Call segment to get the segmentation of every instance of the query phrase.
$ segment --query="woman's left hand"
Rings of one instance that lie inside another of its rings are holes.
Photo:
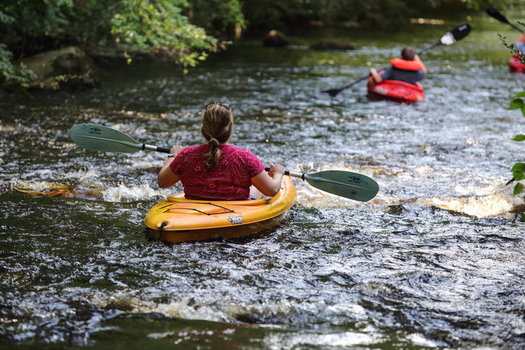
[[[170,153],[176,155],[181,151],[185,148],[184,147],[177,145],[173,146],[172,146],[170,150]]]

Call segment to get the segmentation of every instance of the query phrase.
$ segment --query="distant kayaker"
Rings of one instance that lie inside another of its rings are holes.
[[[516,49],[520,51],[522,55],[525,55],[525,33],[523,33],[523,35],[516,41],[514,45]]]
[[[284,171],[284,167],[277,164],[271,164],[269,172],[266,172],[263,164],[252,152],[229,144],[233,129],[233,115],[229,106],[222,103],[211,103],[206,106],[203,113],[201,132],[207,143],[189,147],[173,146],[170,151],[176,157],[166,159],[158,175],[157,181],[160,188],[168,188],[181,181],[184,188],[185,197],[189,199],[224,200],[242,200],[250,198],[250,185],[255,186],[264,196],[274,196],[279,192]]]
[[[413,84],[424,79],[426,73],[428,72],[425,66],[416,53],[415,49],[411,47],[405,47],[401,52],[401,56],[398,58],[391,59],[391,66],[379,72],[374,69],[370,69],[370,73],[375,83],[378,84],[385,80],[395,80]]]

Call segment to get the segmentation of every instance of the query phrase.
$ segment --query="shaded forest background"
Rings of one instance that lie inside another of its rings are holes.
[[[108,56],[124,58],[122,62],[131,63],[136,57],[151,56],[172,60],[184,69],[195,66],[212,52],[222,49],[243,36],[260,36],[272,29],[284,31],[305,26],[345,26],[382,28],[386,30],[407,23],[410,18],[482,10],[490,5],[490,1],[446,0],[419,1],[415,0],[271,0],[116,0],[112,1],[90,0],[1,0],[0,5],[0,32],[2,39],[0,46],[0,85],[5,86],[26,86],[36,78],[34,72],[21,62],[26,58],[39,53],[68,46],[78,47],[91,57]],[[501,9],[517,2],[512,0],[501,0],[492,5]]]

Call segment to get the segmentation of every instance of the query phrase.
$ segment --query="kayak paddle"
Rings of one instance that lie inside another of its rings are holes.
[[[463,24],[446,33],[436,43],[429,46],[419,51],[418,54],[421,54],[432,49],[437,46],[442,45],[450,45],[462,39],[468,35],[471,30],[471,26],[468,24]],[[367,75],[347,85],[339,88],[330,89],[321,91],[328,94],[332,97],[334,97],[344,90],[353,86],[362,81],[368,79],[369,75]]]
[[[90,150],[125,153],[131,153],[145,149],[150,150],[167,153],[170,153],[170,149],[145,144],[137,141],[128,135],[120,131],[107,127],[95,124],[79,124],[74,126],[70,130],[70,137],[75,143],[83,148]]]
[[[123,132],[107,127],[95,124],[79,124],[74,126],[70,130],[70,137],[76,144],[85,149],[92,150],[109,152],[130,153],[137,152],[143,150],[150,150],[165,153],[170,153],[170,148],[159,147],[139,142]],[[378,184],[372,179],[364,175],[347,171],[335,170],[329,170],[311,174],[303,174],[286,171],[285,175],[301,178],[314,187],[333,194],[358,201],[367,201],[375,197],[379,189]],[[266,172],[270,169],[266,167]]]
[[[328,170],[310,174],[285,171],[285,175],[300,178],[304,181],[308,182],[312,186],[324,191],[330,193],[347,198],[359,201],[367,201],[375,197],[375,196],[379,190],[378,184],[372,179],[364,175],[347,171],[337,170]],[[269,167],[264,169],[269,172]]]
[[[514,24],[510,23],[506,17],[504,15],[494,8],[491,7],[486,9],[486,13],[490,16],[501,22],[509,25],[513,28],[517,30],[522,33],[525,31]]]

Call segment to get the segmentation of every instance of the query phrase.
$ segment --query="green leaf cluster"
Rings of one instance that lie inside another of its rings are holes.
[[[514,196],[518,196],[523,193],[524,185],[519,181],[525,180],[525,163],[521,162],[517,162],[512,166],[511,170],[512,176],[512,180],[508,183],[516,182],[514,186],[513,193]],[[515,110],[519,109],[525,118],[525,101],[522,99],[525,98],[525,90],[515,95],[512,99],[508,107],[509,110]],[[520,142],[525,141],[525,134],[518,134],[513,137],[514,141]],[[522,213],[520,213],[521,220],[525,222],[525,215]]]
[[[455,12],[476,10],[477,11],[485,9],[490,0],[432,0],[428,1],[412,0],[278,0],[241,0],[242,9],[249,29],[286,29],[290,24],[299,25],[309,23],[322,23],[326,25],[342,24],[347,25],[360,25],[391,30],[394,26],[399,27],[400,24],[407,23],[410,18],[424,16],[434,18]],[[498,0],[498,6],[504,6],[510,4],[515,0]]]
[[[511,183],[516,182],[513,189],[513,196],[518,196],[523,193],[524,185],[519,181],[525,180],[525,163],[517,162],[511,167],[512,179],[507,184],[507,185]],[[525,98],[525,90],[514,95],[508,107],[509,110],[520,110],[524,118],[525,116],[525,101],[522,99]],[[507,48],[512,53],[518,56],[521,62],[525,63],[525,55],[520,52],[515,46],[514,44],[508,44],[505,37],[498,34],[501,44]],[[519,142],[525,141],[525,134],[516,134],[512,140]],[[521,221],[525,221],[525,213],[522,212],[518,214]],[[518,23],[525,28],[525,23],[519,21]]]
[[[0,44],[0,84],[8,83],[26,87],[35,76],[33,72],[27,68],[14,62],[13,57],[14,53],[20,56],[40,51],[36,47],[41,46],[45,40],[47,45],[53,45],[51,38],[58,36],[65,30],[65,26],[66,20],[62,13],[63,8],[72,6],[72,0],[2,0],[0,3],[0,31],[2,34],[2,44]],[[40,38],[39,42],[32,39],[34,38]]]
[[[90,0],[0,0],[0,30],[3,39],[0,48],[0,85],[19,83],[26,86],[34,77],[29,70],[17,63],[18,59],[43,51],[73,44],[81,47],[89,53],[95,53],[104,49],[121,51],[130,63],[134,55],[160,55],[181,64],[184,68],[193,67],[206,58],[209,52],[217,51],[218,39],[206,33],[206,26],[199,26],[191,23],[188,16],[191,12],[190,3],[185,0],[116,0],[112,1]],[[245,24],[240,4],[237,0],[211,1],[216,7],[217,22],[220,18],[225,18],[218,30],[227,30],[232,23],[242,26]],[[206,16],[201,15],[203,23]],[[204,3],[200,8],[205,9]]]
[[[525,92],[521,92],[517,94],[513,97],[513,98],[509,105],[508,109],[511,110],[520,109],[523,115],[525,116],[525,103],[522,98],[525,97]]]
[[[519,58],[521,62],[525,64],[525,55],[524,55],[516,48],[514,43],[509,44],[506,37],[499,34],[498,35],[499,39],[500,37],[500,43],[508,49],[513,55],[517,55]],[[522,25],[525,29],[525,23],[518,21],[518,24]]]
[[[120,12],[111,19],[111,32],[115,38],[116,44],[124,49],[129,54],[137,53],[142,54],[152,53],[173,59],[185,67],[194,67],[200,60],[204,60],[207,56],[207,51],[216,51],[217,39],[207,34],[204,29],[190,23],[187,17],[182,14],[182,8],[188,5],[185,0],[121,0],[123,5]],[[128,56],[129,63],[132,56]]]
[[[28,87],[28,83],[35,78],[35,74],[29,69],[23,65],[17,65],[12,63],[12,53],[6,48],[5,44],[0,44],[0,71],[2,79],[1,80],[13,82],[19,85],[24,88]]]
[[[241,0],[189,0],[188,17],[192,23],[200,27],[204,28],[210,33],[217,37],[228,37],[232,33],[241,30],[246,27],[247,22],[243,10],[243,5]]]

